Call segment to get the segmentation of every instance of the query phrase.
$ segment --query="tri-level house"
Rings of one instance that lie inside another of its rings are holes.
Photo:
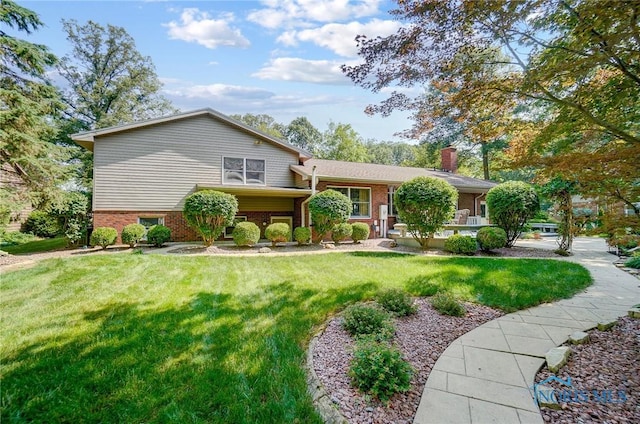
[[[141,223],[145,225],[163,224],[171,228],[173,241],[198,240],[196,233],[188,227],[182,215],[184,198],[199,190],[212,189],[236,195],[239,203],[237,221],[245,220],[253,222],[263,229],[272,222],[284,222],[293,227],[310,224],[307,202],[312,193],[330,188],[342,192],[351,199],[353,207],[350,221],[366,222],[373,229],[371,237],[385,235],[395,222],[393,191],[402,183],[417,176],[433,176],[447,180],[460,191],[458,209],[469,209],[471,215],[480,220],[486,219],[485,194],[495,183],[455,174],[456,152],[454,148],[443,149],[443,170],[436,170],[314,159],[311,154],[277,138],[272,137],[211,109],[203,109],[160,118],[75,134],[71,139],[94,153],[93,206],[94,227],[111,226],[120,232],[126,224]],[[230,237],[230,227],[223,236]]]

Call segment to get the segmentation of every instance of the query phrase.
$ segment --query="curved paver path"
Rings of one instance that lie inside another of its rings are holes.
[[[536,373],[544,363],[544,355],[549,349],[565,342],[570,334],[577,330],[586,330],[595,327],[600,321],[610,321],[624,315],[631,306],[640,303],[640,281],[612,264],[617,257],[608,253],[604,240],[591,238],[577,238],[573,244],[574,256],[565,259],[581,264],[589,270],[594,280],[593,285],[572,298],[538,306],[506,315],[484,324],[455,340],[438,359],[428,379],[413,424],[439,423],[544,423],[531,391]],[[550,248],[556,248],[553,239],[542,242],[535,242],[537,247],[544,243]]]

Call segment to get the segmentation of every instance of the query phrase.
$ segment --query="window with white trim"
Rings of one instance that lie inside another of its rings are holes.
[[[481,201],[480,204],[480,216],[483,218],[487,218],[488,214],[487,213],[487,206],[485,201]]]
[[[266,165],[264,159],[251,159],[243,158],[223,157],[223,184],[230,184],[257,185],[266,185]]]
[[[389,216],[396,216],[398,215],[397,210],[395,206],[394,199],[394,195],[396,190],[396,186],[388,186],[388,206]]]
[[[351,218],[371,218],[371,188],[353,187],[327,187],[340,192],[349,198],[352,203],[352,207]]]
[[[224,238],[233,238],[232,234],[235,227],[239,222],[242,222],[247,221],[247,216],[235,216],[233,221],[233,225],[231,226],[225,227],[224,236]]]

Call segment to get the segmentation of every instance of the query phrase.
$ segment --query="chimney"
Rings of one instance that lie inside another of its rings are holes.
[[[453,147],[449,146],[442,149],[441,152],[441,167],[444,171],[453,173],[457,173],[457,149]]]

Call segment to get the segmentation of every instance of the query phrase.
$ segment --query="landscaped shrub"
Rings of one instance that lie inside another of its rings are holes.
[[[540,209],[540,205],[537,193],[531,185],[518,181],[510,181],[498,185],[490,189],[487,194],[486,199],[487,205],[492,222],[506,231],[507,237],[507,247],[512,247],[518,237],[523,230],[528,220],[534,217]]]
[[[466,314],[466,310],[463,305],[459,302],[450,294],[446,292],[437,292],[431,299],[431,303],[434,308],[440,313],[445,315],[461,317]]]
[[[93,246],[100,246],[104,249],[111,245],[115,244],[118,234],[116,229],[111,227],[99,227],[94,229],[91,235],[90,240],[90,244]]]
[[[458,194],[457,190],[450,184],[443,179],[432,177],[417,177],[402,184],[394,194],[394,203],[397,208],[400,219],[407,224],[407,230],[424,250],[428,248],[429,238],[443,227],[444,223],[454,216]]]
[[[631,268],[640,269],[640,252],[634,252],[633,256],[625,262],[625,266]]]
[[[233,195],[213,190],[204,190],[195,193],[187,197],[184,204],[183,214],[188,224],[196,230],[202,238],[205,246],[211,246],[215,240],[224,232],[225,227],[233,225],[233,221],[238,209],[238,205],[237,198]]]
[[[445,240],[444,247],[445,250],[456,254],[460,254],[471,255],[475,253],[477,249],[477,243],[475,238],[471,236],[466,236],[458,234],[454,234]]]
[[[368,240],[370,233],[370,228],[368,224],[360,222],[352,223],[352,232],[351,237],[354,242],[358,243],[363,240]]]
[[[398,316],[405,316],[413,314],[417,311],[417,308],[409,294],[402,290],[398,289],[388,289],[378,293],[376,300],[384,309]]]
[[[171,232],[169,228],[163,225],[158,224],[150,227],[147,234],[147,242],[157,247],[162,247],[163,244],[171,239]]]
[[[476,238],[479,245],[482,250],[487,252],[491,250],[496,249],[502,248],[506,246],[507,237],[506,233],[502,228],[494,227],[482,227],[478,232]]]
[[[252,246],[259,242],[260,236],[260,228],[255,224],[251,222],[246,221],[237,223],[232,233],[232,235],[234,242],[237,246]]]
[[[300,245],[306,244],[310,243],[311,239],[311,229],[307,227],[296,227],[293,233],[293,237],[296,242]]]
[[[370,395],[382,401],[386,401],[397,392],[406,392],[410,387],[410,382],[413,371],[409,363],[402,359],[401,353],[398,349],[387,344],[368,340],[363,340],[357,344],[354,353],[354,357],[350,365],[349,374],[353,385],[362,392]]]
[[[350,199],[342,193],[329,189],[313,195],[309,201],[309,208],[314,229],[316,233],[316,242],[321,242],[326,234],[337,224],[342,223],[347,221],[352,211],[352,204]]]
[[[90,207],[90,202],[87,194],[79,191],[66,192],[50,206],[50,212],[52,216],[56,217],[60,226],[62,232],[68,240],[70,245],[74,245],[84,239],[85,234],[87,217]]]
[[[332,240],[336,243],[343,241],[351,237],[352,233],[352,226],[347,223],[336,224],[332,229]]]
[[[276,246],[277,243],[282,242],[287,242],[290,237],[290,228],[288,224],[284,223],[272,223],[266,228],[265,233],[265,237],[272,242],[272,246]]]
[[[145,227],[141,224],[133,223],[134,224],[129,224],[124,227],[121,234],[121,238],[123,243],[128,245],[132,248],[141,240],[144,235],[145,231]]]
[[[393,335],[395,331],[390,315],[386,312],[377,307],[361,304],[354,304],[346,308],[343,314],[343,326],[345,330],[355,337],[368,336],[372,336],[378,340],[383,340],[390,339]]]
[[[30,213],[27,219],[22,226],[21,231],[25,233],[30,233],[38,237],[51,238],[59,234],[61,230],[56,217],[46,212],[37,210]]]

